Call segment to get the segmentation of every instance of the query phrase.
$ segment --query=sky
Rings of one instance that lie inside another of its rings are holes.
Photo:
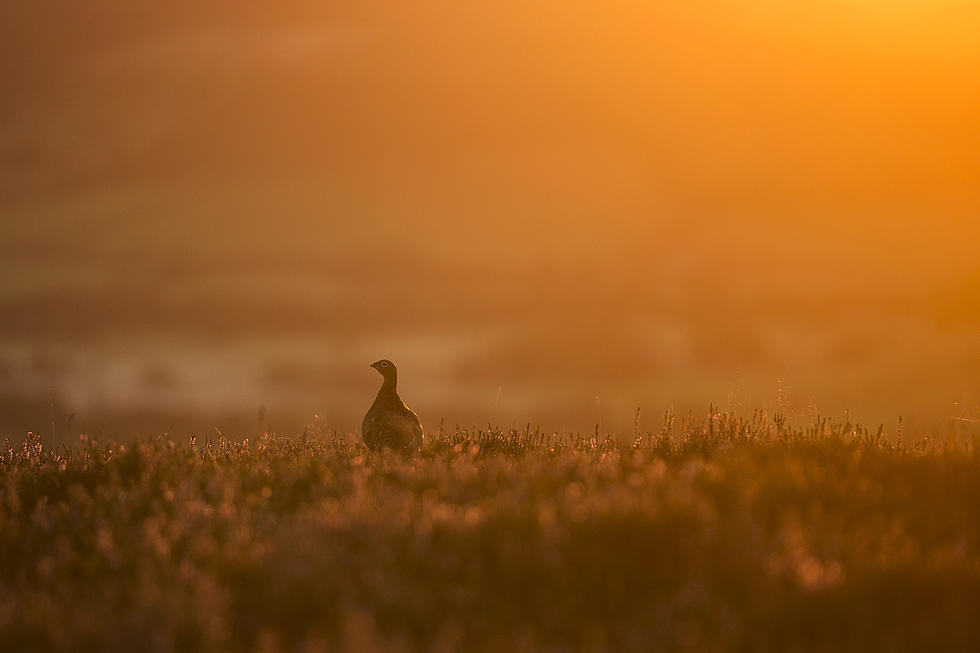
[[[13,3],[0,14],[0,433],[157,430],[248,430],[264,405],[270,426],[290,433],[312,422],[345,432],[356,429],[380,379],[367,365],[385,356],[400,365],[403,395],[429,427],[471,424],[630,432],[639,406],[642,428],[657,429],[665,409],[706,411],[709,406],[855,416],[956,434],[980,417],[980,217],[980,42],[974,37],[980,9],[966,0],[822,2],[412,2],[154,3],[99,1]]]

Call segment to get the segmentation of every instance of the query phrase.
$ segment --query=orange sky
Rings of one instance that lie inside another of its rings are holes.
[[[227,2],[146,5],[102,0],[92,3],[32,2],[5,8],[0,25],[0,298],[0,389],[12,406],[46,394],[83,414],[131,410],[251,412],[257,401],[280,402],[292,425],[316,409],[352,426],[374,381],[363,362],[400,354],[417,367],[417,397],[431,413],[483,420],[491,408],[516,421],[548,415],[560,426],[582,427],[594,410],[567,410],[600,393],[621,397],[620,413],[635,403],[661,406],[719,399],[740,375],[756,375],[759,392],[787,376],[828,409],[866,404],[876,415],[896,403],[915,404],[922,378],[931,389],[918,411],[938,414],[976,386],[980,103],[980,7],[972,2],[435,2],[288,2],[274,8]],[[843,366],[833,351],[871,351],[875,354]],[[215,380],[237,378],[219,393]]]

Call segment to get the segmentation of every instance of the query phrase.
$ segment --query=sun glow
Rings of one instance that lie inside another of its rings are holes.
[[[899,395],[934,417],[976,386],[975,335],[980,146],[980,5],[970,2],[796,2],[716,0],[708,3],[592,2],[431,2],[409,8],[394,2],[287,3],[247,10],[228,2],[160,7],[156,16],[110,10],[115,0],[98,0],[99,19],[71,7],[59,22],[26,4],[0,28],[5,103],[1,106],[0,307],[9,318],[0,322],[0,387],[35,398],[35,413],[48,414],[51,391],[67,413],[230,413],[265,402],[297,424],[314,408],[354,426],[361,409],[347,408],[372,382],[350,371],[387,354],[426,381],[418,409],[462,418],[485,409],[503,386],[497,417],[552,416],[560,426],[588,424],[599,393],[607,414],[628,422],[637,404],[704,404],[739,383],[768,398],[776,378],[787,378],[822,407],[884,409]],[[92,33],[68,27],[93,20]]]

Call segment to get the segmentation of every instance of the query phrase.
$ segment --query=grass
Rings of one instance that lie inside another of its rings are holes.
[[[156,438],[123,444],[88,441],[55,452],[33,435],[0,454],[0,638],[8,651],[150,651],[195,650],[269,651],[694,650],[701,651],[976,650],[980,643],[980,458],[974,441],[959,446],[903,445],[856,425],[822,420],[802,429],[759,412],[744,420],[722,413],[676,421],[668,414],[660,433],[632,435],[625,441],[596,433],[586,437],[496,431],[432,433],[420,458],[368,453],[354,438],[319,431],[297,440],[266,433],[250,441]]]

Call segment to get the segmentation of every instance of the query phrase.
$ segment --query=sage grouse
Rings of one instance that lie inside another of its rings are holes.
[[[362,426],[362,436],[365,443],[371,450],[378,451],[386,447],[407,453],[420,451],[423,441],[423,430],[418,416],[404,404],[397,392],[397,370],[395,364],[385,358],[370,365],[381,374],[384,380],[375,400],[363,419]]]

